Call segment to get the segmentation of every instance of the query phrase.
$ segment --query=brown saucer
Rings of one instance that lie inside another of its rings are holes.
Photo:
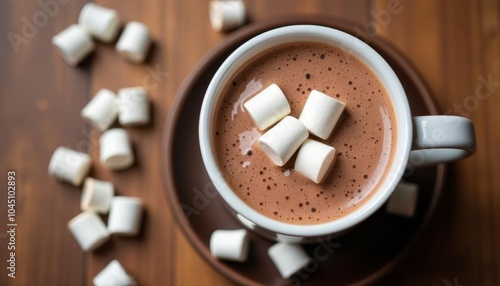
[[[214,188],[203,165],[198,142],[198,116],[205,91],[216,70],[229,54],[245,41],[265,31],[278,27],[296,24],[313,24],[331,27],[353,34],[357,25],[343,20],[319,16],[289,16],[284,18],[252,24],[231,34],[217,47],[202,59],[186,79],[180,88],[166,120],[162,145],[162,156],[165,178],[167,199],[178,225],[198,252],[216,269],[237,283],[247,285],[263,284],[268,285],[299,284],[304,285],[327,285],[366,284],[374,281],[384,275],[395,265],[414,243],[425,228],[433,213],[441,193],[446,167],[442,165],[419,169],[404,179],[419,184],[420,190],[416,215],[413,219],[409,219],[388,215],[381,209],[370,218],[348,233],[332,240],[331,249],[335,251],[327,256],[324,248],[320,249],[321,259],[292,280],[283,280],[267,255],[267,249],[274,243],[251,232],[251,250],[247,263],[226,262],[217,260],[210,255],[209,246],[210,234],[217,229],[233,229],[242,228],[241,224],[231,216],[218,195],[214,197]],[[359,37],[369,44],[385,58],[399,77],[406,91],[413,115],[438,114],[428,90],[419,76],[405,59],[388,44],[377,38]],[[322,246],[314,243],[305,247],[312,258],[317,248]]]

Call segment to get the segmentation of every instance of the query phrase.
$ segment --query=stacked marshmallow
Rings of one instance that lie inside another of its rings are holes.
[[[326,140],[330,135],[341,115],[345,107],[344,103],[316,90],[311,92],[298,119],[287,115],[292,111],[285,95],[276,84],[272,84],[243,104],[246,110],[258,128],[263,130],[275,125],[258,139],[259,146],[274,163],[279,166],[284,166],[300,147],[295,164],[295,170],[316,183],[321,183],[335,161],[335,148],[308,138],[310,133]]]
[[[94,38],[105,43],[112,43],[116,38],[120,28],[120,22],[119,17],[116,11],[93,3],[87,3],[82,9],[79,16],[78,24],[73,24],[52,38],[52,43],[57,49],[64,60],[71,66],[75,66],[91,53],[96,48],[92,38]],[[117,43],[116,50],[123,58],[131,62],[138,63],[143,62],[151,45],[151,36],[149,30],[144,24],[137,22],[130,22],[125,27]]]

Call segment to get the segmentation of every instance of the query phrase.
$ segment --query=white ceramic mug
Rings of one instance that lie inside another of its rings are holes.
[[[407,166],[415,167],[452,161],[470,156],[475,150],[475,138],[473,124],[466,118],[454,116],[430,116],[412,117],[405,92],[395,73],[384,59],[374,50],[364,42],[344,32],[325,27],[308,25],[297,25],[278,28],[261,34],[244,43],[228,57],[215,74],[206,92],[201,110],[199,126],[199,134],[202,157],[209,176],[221,196],[244,225],[272,239],[296,242],[310,242],[317,238],[340,234],[367,218],[383,205],[392,193],[400,180]],[[306,225],[291,224],[275,220],[260,213],[249,206],[232,191],[221,172],[214,154],[213,133],[218,104],[222,96],[222,92],[229,81],[240,68],[257,55],[273,47],[291,42],[315,42],[337,47],[353,55],[371,69],[386,89],[394,109],[397,128],[397,138],[393,161],[388,168],[388,172],[379,188],[369,200],[357,209],[345,216],[326,223]]]

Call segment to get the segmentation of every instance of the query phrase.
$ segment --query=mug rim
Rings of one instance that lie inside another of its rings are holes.
[[[401,83],[395,73],[386,61],[371,47],[356,37],[333,28],[315,25],[294,25],[273,29],[258,35],[238,47],[221,65],[213,77],[206,91],[201,108],[199,123],[199,140],[202,158],[208,174],[218,192],[226,203],[234,210],[260,227],[276,233],[292,236],[305,237],[317,237],[342,232],[365,220],[382,206],[392,193],[402,176],[406,166],[411,148],[412,132],[411,114],[407,98]],[[317,224],[301,225],[281,222],[264,215],[252,208],[239,198],[226,181],[219,167],[213,151],[213,141],[212,133],[215,114],[221,92],[228,80],[233,76],[236,71],[261,50],[266,50],[270,47],[278,45],[277,41],[291,42],[304,40],[292,40],[298,37],[310,37],[322,43],[340,48],[351,54],[366,65],[379,79],[389,95],[395,115],[397,130],[396,148],[389,166],[384,169],[386,173],[382,183],[371,197],[355,210],[346,215],[328,222]]]

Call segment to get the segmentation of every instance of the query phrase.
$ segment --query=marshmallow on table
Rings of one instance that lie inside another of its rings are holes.
[[[116,37],[120,27],[120,23],[118,15],[116,11],[93,3],[87,3],[82,9],[80,13],[79,20],[79,24],[88,31],[91,35],[100,40],[107,43],[113,41]]]
[[[121,128],[114,128],[104,132],[100,138],[100,162],[105,166],[111,169],[118,170],[124,169],[131,166],[134,162],[134,155],[132,151],[130,139],[127,131]]]
[[[410,218],[414,216],[416,210],[418,193],[418,185],[416,184],[404,182],[399,182],[395,189],[390,197],[387,202],[386,209],[387,213],[408,217]]]
[[[108,213],[111,201],[114,195],[114,188],[112,183],[91,178],[86,178],[84,183],[83,188],[81,199],[81,211],[90,210],[104,214]]]
[[[120,263],[116,260],[112,260],[105,268],[94,277],[93,282],[93,286],[108,286],[112,285],[123,286],[135,286],[138,284],[134,280],[125,270]]]
[[[101,219],[98,215],[91,211],[86,211],[81,213],[68,222],[68,227],[80,246],[84,251],[92,251],[94,250],[106,242],[109,238],[110,234],[105,225]]]
[[[143,210],[143,204],[141,199],[133,197],[125,197],[119,196],[112,199],[108,221],[108,227],[109,231],[113,234],[125,236],[134,236],[138,234],[140,230],[142,216]]]
[[[304,141],[308,138],[309,134],[307,130],[301,122],[295,118],[290,116],[287,116],[258,139],[259,146],[271,159],[276,164],[279,166],[283,166],[293,155]]]
[[[276,84],[272,84],[243,104],[246,110],[259,129],[264,130],[280,120],[291,112],[290,106],[284,94]]]
[[[93,98],[84,108],[81,112],[81,116],[91,124],[95,127],[101,131],[107,130],[112,124],[115,120],[118,114],[118,100],[115,94],[111,91],[107,89],[100,89],[97,93]]]
[[[92,39],[86,30],[79,26],[74,24],[70,26],[52,38],[52,43],[57,49],[64,60],[70,65],[75,66],[89,54],[93,51],[95,47],[94,43]]]
[[[292,244],[280,242],[275,244],[268,249],[268,254],[278,270],[282,277],[286,279],[290,277],[302,269],[310,263],[311,263],[311,260],[301,246],[297,244]]]
[[[249,249],[249,241],[248,232],[244,229],[237,230],[217,230],[212,233],[210,240],[210,249],[212,256],[220,259],[241,262],[243,262],[247,260]]]
[[[129,22],[125,27],[116,45],[116,51],[124,58],[132,62],[137,63],[143,62],[146,56],[151,44],[151,36],[148,28],[143,24],[139,22]]]
[[[142,87],[132,87],[130,88],[123,88],[118,91],[119,103],[119,123],[124,126],[141,125],[145,125],[149,123],[149,117],[150,109],[149,102],[147,96],[147,91]]]
[[[336,152],[335,148],[317,141],[311,139],[307,139],[300,148],[296,160],[294,169],[311,180],[318,184],[324,180],[326,174],[330,171],[336,156]]]
[[[311,133],[323,139],[327,139],[330,135],[342,113],[345,107],[344,103],[314,89],[310,94],[299,117],[299,119]]]
[[[49,165],[49,173],[54,176],[60,180],[73,184],[75,186],[80,186],[87,175],[90,169],[91,165],[91,159],[89,155],[63,147],[58,147],[54,152],[51,158]]]
[[[217,31],[227,31],[232,30],[239,27],[244,24],[246,19],[244,2],[240,0],[212,0],[209,5],[210,16],[210,20],[212,28]]]

